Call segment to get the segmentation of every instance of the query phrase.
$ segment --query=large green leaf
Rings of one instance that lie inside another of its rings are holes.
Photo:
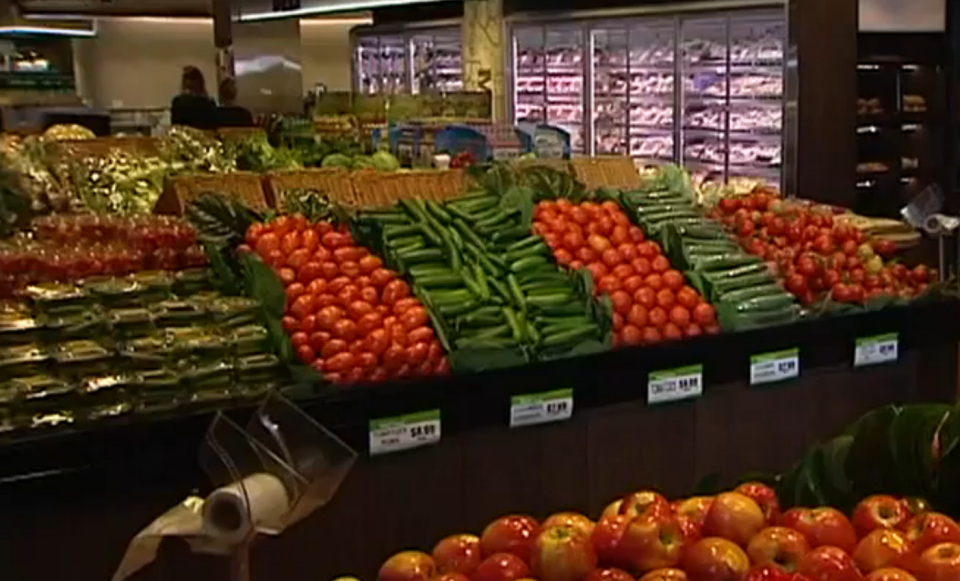
[[[826,504],[827,500],[823,493],[821,482],[823,478],[822,474],[824,462],[823,457],[823,451],[819,446],[815,446],[807,455],[802,462],[797,478],[794,501],[796,506],[820,506]]]
[[[927,494],[925,483],[926,477],[922,458],[917,453],[917,443],[924,439],[924,427],[932,421],[938,422],[951,410],[950,406],[943,404],[923,404],[904,406],[891,424],[890,433],[890,443],[896,475],[899,479],[899,486],[895,491],[898,496],[922,497]]]
[[[829,505],[840,508],[847,512],[853,507],[857,499],[854,497],[850,482],[845,471],[845,464],[854,437],[847,435],[842,435],[831,440],[823,446],[822,465],[820,475],[821,490]]]
[[[240,261],[244,275],[244,285],[246,296],[259,300],[268,314],[278,320],[283,316],[286,303],[286,294],[281,280],[273,270],[254,255],[247,253],[240,256]]]
[[[890,444],[890,426],[899,413],[899,407],[888,405],[869,412],[856,422],[853,435],[854,440],[850,448],[845,467],[856,496],[863,497],[873,494],[888,493],[896,487],[899,479],[895,471],[893,455]]]

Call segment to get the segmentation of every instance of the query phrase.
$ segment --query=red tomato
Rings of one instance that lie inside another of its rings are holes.
[[[429,350],[428,344],[425,342],[416,342],[418,343],[413,343],[405,350],[406,363],[412,367],[419,367],[427,358]]]
[[[569,264],[569,268],[576,271],[581,269],[584,268],[584,264],[580,261],[578,260],[574,260]]]
[[[353,300],[348,305],[347,310],[350,316],[353,320],[358,321],[364,316],[373,312],[373,306],[362,300]]]
[[[297,349],[297,354],[299,359],[304,363],[308,365],[313,363],[316,359],[316,354],[313,348],[308,344],[301,344]]]
[[[311,255],[306,249],[298,249],[287,255],[286,264],[295,269],[299,269],[311,260]]]
[[[582,262],[588,264],[594,262],[598,259],[599,255],[596,251],[589,247],[582,247],[576,253],[576,257]]]
[[[637,250],[640,257],[646,258],[652,260],[657,257],[659,253],[656,244],[652,241],[648,241],[650,240],[644,242],[637,245]]]
[[[670,319],[667,312],[663,307],[657,306],[650,310],[648,314],[649,323],[659,329],[663,329]]]
[[[643,344],[652,344],[660,342],[662,340],[662,336],[658,328],[652,326],[648,326],[643,329]]]
[[[296,281],[296,274],[294,270],[290,268],[279,268],[278,275],[285,287],[292,284]]]
[[[396,273],[390,270],[383,268],[379,268],[370,273],[372,284],[379,289],[384,287],[396,277]]]
[[[658,305],[668,310],[675,304],[676,300],[674,292],[668,288],[664,288],[657,293],[657,301]]]
[[[669,315],[671,322],[675,323],[679,328],[684,329],[691,323],[691,312],[682,306],[676,304],[670,311]]]
[[[309,335],[310,334],[317,330],[317,321],[315,315],[309,315],[302,320],[299,330]]]
[[[335,324],[344,317],[344,310],[337,306],[328,306],[318,310],[316,317],[319,328],[328,331],[334,331]]]
[[[807,291],[807,283],[806,278],[802,275],[797,273],[787,276],[785,285],[787,290],[791,293],[798,296]]]
[[[930,276],[931,272],[926,265],[920,264],[913,268],[910,274],[912,280],[916,283],[928,283],[932,281],[932,277]]]
[[[630,293],[632,297],[636,291],[641,288],[644,284],[644,278],[638,275],[628,276],[623,282],[622,285],[623,289]]]
[[[668,260],[665,256],[659,255],[652,260],[651,265],[654,272],[663,273],[670,269],[670,264]]]
[[[668,270],[663,273],[663,281],[666,287],[676,292],[683,288],[684,284],[684,277],[678,270]]]
[[[366,336],[375,330],[381,328],[383,323],[383,318],[381,314],[376,312],[371,312],[363,315],[357,319],[357,331],[359,335]]]
[[[324,308],[331,306],[339,306],[339,301],[336,296],[329,293],[321,293],[323,294],[315,295],[316,303],[314,308],[318,311]]]
[[[337,373],[344,373],[349,371],[355,364],[355,356],[351,353],[347,351],[343,351],[330,358],[325,358],[325,371]]]
[[[645,280],[645,285],[655,291],[659,291],[665,287],[661,274],[654,273],[647,276]]]
[[[633,304],[630,309],[626,318],[629,323],[640,329],[644,328],[647,324],[648,320],[648,312],[647,308],[640,304]]]
[[[291,341],[294,348],[298,348],[303,345],[307,345],[309,342],[309,336],[306,332],[298,331],[291,336]]]
[[[631,324],[624,327],[620,333],[621,340],[624,345],[633,346],[640,345],[643,341],[643,333],[640,328],[632,324]]]
[[[842,283],[836,283],[831,290],[831,294],[833,299],[839,302],[852,302],[852,293],[850,287]]]
[[[716,312],[713,306],[703,301],[702,303],[698,304],[693,311],[693,318],[695,322],[705,328],[716,323]]]
[[[260,237],[257,241],[255,247],[257,254],[264,258],[270,255],[272,252],[280,250],[280,238],[275,232],[267,232]]]
[[[592,276],[595,281],[598,281],[607,274],[608,270],[604,264],[600,262],[593,262],[588,264],[586,268],[590,271]]]
[[[622,285],[619,279],[612,275],[605,275],[599,279],[597,286],[597,290],[602,293],[611,294],[621,289]]]
[[[656,306],[656,290],[648,286],[639,289],[634,295],[634,302],[643,306],[649,310]]]
[[[321,263],[321,271],[322,275],[326,280],[331,281],[336,278],[340,276],[339,267],[335,262],[329,261]]]
[[[669,340],[679,340],[683,338],[683,334],[679,326],[672,322],[668,322],[664,327],[663,330],[663,335],[664,339]]]
[[[301,238],[301,247],[305,249],[311,253],[315,252],[319,245],[319,237],[315,231],[310,229],[302,231]]]
[[[387,284],[384,288],[382,293],[381,300],[384,304],[391,305],[395,304],[398,300],[410,296],[410,289],[406,282],[400,279],[396,279]]]
[[[632,261],[631,264],[638,275],[645,277],[652,272],[652,267],[651,263],[649,259],[644,257],[640,257]]]
[[[415,306],[407,310],[399,317],[402,325],[407,331],[415,329],[428,323],[429,317],[425,308],[421,306]]]
[[[623,225],[616,225],[613,229],[610,236],[610,240],[614,245],[618,246],[624,244],[630,240],[629,236],[629,232],[627,227]]]
[[[304,284],[309,284],[315,280],[323,280],[323,271],[320,263],[311,261],[303,265],[298,272],[298,280]]]
[[[435,335],[433,329],[428,326],[424,325],[409,331],[408,336],[409,341],[414,343],[423,342],[429,345],[433,340]]]
[[[703,331],[700,325],[696,323],[691,323],[684,330],[684,335],[689,338],[696,337],[703,335]]]
[[[286,258],[280,250],[273,250],[264,260],[266,263],[276,269],[285,266],[286,262]]]
[[[331,331],[334,336],[348,342],[352,341],[356,338],[358,331],[357,324],[352,320],[347,318],[341,318],[335,322]]]
[[[613,327],[614,331],[619,331],[623,328],[626,323],[624,316],[619,313],[614,312],[612,316]]]
[[[281,320],[282,326],[285,331],[289,334],[297,331],[300,325],[300,321],[294,317],[290,316],[284,316]]]
[[[375,256],[369,255],[360,259],[358,263],[361,271],[365,274],[370,274],[382,267],[382,260]]]
[[[616,312],[624,316],[628,314],[633,304],[633,300],[630,294],[622,290],[618,290],[611,293],[611,298],[614,310]]]
[[[356,285],[348,284],[341,289],[336,295],[338,300],[339,304],[346,308],[353,302],[361,299],[360,289]]]
[[[315,295],[319,295],[325,293],[327,289],[327,281],[323,278],[316,278],[309,283],[306,288],[307,293]]]
[[[684,286],[676,293],[677,302],[684,307],[693,310],[700,301],[700,297],[698,292],[690,286]]]
[[[353,261],[344,261],[339,264],[339,270],[342,275],[349,277],[352,279],[357,277],[360,275],[361,271],[358,263]]]
[[[347,240],[340,233],[330,231],[321,236],[321,244],[325,247],[332,250],[339,248],[348,244]]]
[[[554,258],[556,259],[557,263],[563,266],[569,266],[573,261],[573,255],[567,249],[561,248],[554,251]]]
[[[597,234],[592,234],[586,239],[589,245],[596,253],[600,254],[607,250],[612,249],[611,242],[604,236]]]
[[[305,294],[297,298],[290,307],[290,312],[296,317],[301,320],[306,317],[314,313],[316,307],[314,296]]]
[[[398,316],[402,314],[406,311],[411,308],[420,306],[420,301],[415,297],[407,297],[409,298],[400,299],[393,305],[392,312]]]
[[[378,328],[370,332],[365,339],[365,349],[378,356],[387,350],[391,343],[389,334],[387,330],[383,328]]]
[[[564,248],[571,252],[577,252],[584,244],[584,237],[580,232],[576,231],[566,232],[562,239]]]
[[[628,264],[619,264],[614,267],[612,271],[612,275],[622,280],[628,278],[634,274],[634,270],[632,266]]]
[[[391,344],[384,352],[381,359],[382,364],[388,371],[395,372],[401,368],[405,362],[405,348],[397,344]]]
[[[280,244],[280,249],[284,254],[289,255],[301,247],[300,246],[301,240],[299,231],[292,231],[285,234],[282,238]]]
[[[348,348],[347,342],[341,339],[338,339],[330,339],[322,346],[321,355],[324,360],[328,360],[339,353],[346,352]]]
[[[366,286],[361,289],[361,299],[371,304],[376,308],[379,302],[379,293],[375,287],[371,286]]]
[[[639,254],[637,250],[636,245],[632,243],[626,243],[620,244],[617,248],[617,250],[624,262],[631,262],[638,258]]]
[[[291,303],[301,296],[306,293],[306,288],[303,284],[298,282],[295,282],[286,287],[286,292],[287,304],[293,304]]]

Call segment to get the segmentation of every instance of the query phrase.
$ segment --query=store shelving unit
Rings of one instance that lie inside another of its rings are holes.
[[[423,91],[462,91],[461,35],[459,26],[440,27],[382,32],[362,28],[353,32],[353,82],[355,91],[366,94],[419,93]]]
[[[783,132],[786,22],[783,8],[714,12],[685,16],[659,16],[533,24],[519,23],[513,27],[513,59],[514,67],[513,108],[515,121],[535,121],[558,125],[572,131],[574,152],[587,155],[628,154],[644,165],[674,161],[692,167],[700,177],[723,181],[733,177],[750,177],[780,184]]]

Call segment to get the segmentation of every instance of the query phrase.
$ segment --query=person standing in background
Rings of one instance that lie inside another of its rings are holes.
[[[217,112],[217,127],[253,127],[254,125],[252,114],[249,110],[236,104],[237,90],[235,79],[228,77],[223,80],[219,87],[219,106]]]
[[[174,98],[171,105],[171,124],[176,125],[185,125],[205,130],[211,130],[216,128],[217,114],[217,104],[207,95],[204,76],[198,68],[193,66],[185,66],[181,78],[181,93]]]

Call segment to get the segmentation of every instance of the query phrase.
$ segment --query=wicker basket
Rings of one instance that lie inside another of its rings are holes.
[[[160,142],[157,138],[146,136],[128,136],[124,137],[105,137],[86,140],[79,140],[58,142],[57,150],[60,155],[81,159],[89,157],[97,157],[106,155],[112,150],[117,149],[127,153],[143,156],[155,156],[160,154]]]
[[[353,182],[349,171],[342,168],[322,168],[268,173],[265,177],[265,191],[269,205],[273,207],[278,207],[284,191],[294,189],[314,190],[327,195],[329,199],[338,203],[353,206],[358,205]]]
[[[266,139],[266,133],[264,129],[257,127],[237,127],[235,128],[221,128],[217,130],[217,135],[221,141],[227,142],[240,141],[256,136],[262,136]]]
[[[357,205],[364,208],[384,207],[391,206],[401,199],[410,199],[417,198],[440,201],[452,198],[462,194],[464,187],[464,172],[460,170],[448,170],[442,171],[428,170],[392,173],[383,173],[372,170],[362,170],[353,173],[352,178]]]
[[[565,173],[573,174],[573,169],[569,160],[552,158],[533,158],[529,159],[518,159],[512,163],[518,169],[523,169],[531,167],[547,167]]]
[[[269,207],[260,174],[248,172],[238,172],[226,174],[200,174],[180,176],[168,180],[162,194],[155,207],[154,213],[182,215],[187,205],[204,193],[210,192],[222,194],[239,201],[256,210],[265,210]]]
[[[640,176],[631,158],[616,156],[600,156],[602,157],[580,158],[573,159],[570,163],[575,177],[586,186],[589,191],[602,187],[608,187],[626,189],[633,189],[638,187],[640,183]]]

